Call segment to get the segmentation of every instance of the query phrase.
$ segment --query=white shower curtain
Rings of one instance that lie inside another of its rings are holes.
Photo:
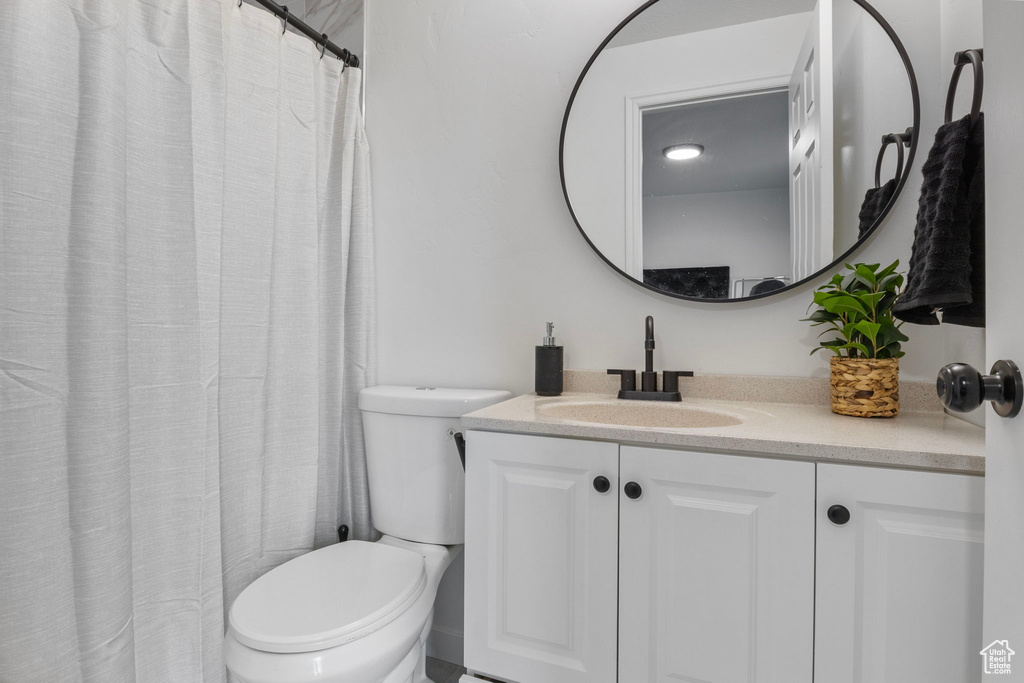
[[[275,565],[334,539],[337,523],[349,523],[357,538],[371,535],[357,394],[374,374],[374,281],[367,150],[359,104],[361,71],[343,66],[264,11],[228,0],[1,0],[0,5],[0,683],[223,681],[221,649],[225,609],[245,585]]]

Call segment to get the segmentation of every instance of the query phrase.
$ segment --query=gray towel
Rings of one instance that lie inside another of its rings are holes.
[[[984,123],[983,114],[972,127],[969,116],[941,126],[937,131],[934,144],[922,169],[923,180],[906,289],[893,310],[896,317],[907,322],[922,324],[938,324],[937,310],[941,310],[943,322],[978,327],[985,327],[984,264]]]

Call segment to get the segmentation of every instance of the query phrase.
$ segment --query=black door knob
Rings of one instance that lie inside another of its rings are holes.
[[[827,517],[833,524],[840,525],[844,525],[850,520],[851,515],[848,509],[842,505],[833,505],[827,509]]]
[[[947,409],[957,412],[968,412],[975,409],[986,401],[992,401],[995,412],[1002,417],[1014,417],[1020,412],[1024,396],[1024,381],[1017,365],[1013,361],[1000,360],[993,364],[990,375],[982,375],[970,365],[962,363],[955,363],[947,365],[940,370],[936,382],[937,394]]]
[[[642,494],[642,489],[640,485],[636,482],[630,481],[624,487],[624,491],[627,497],[631,499],[638,499]]]
[[[593,481],[593,485],[595,490],[600,493],[605,493],[610,490],[610,482],[608,478],[604,476],[597,476]]]

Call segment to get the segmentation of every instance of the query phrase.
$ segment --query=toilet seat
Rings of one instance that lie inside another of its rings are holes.
[[[311,552],[280,565],[255,581],[238,596],[229,613],[229,624],[239,642],[256,650],[277,653],[310,652],[330,648],[359,639],[385,626],[406,611],[423,592],[427,582],[423,556],[414,552],[389,545],[359,541],[347,541]]]

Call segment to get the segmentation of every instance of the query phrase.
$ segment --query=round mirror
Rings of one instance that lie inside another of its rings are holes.
[[[903,188],[916,151],[919,110],[917,83],[908,55],[890,24],[863,0],[651,0],[625,19],[600,45],[580,75],[565,111],[560,142],[560,170],[566,202],[583,236],[610,266],[643,286],[678,298],[703,301],[740,301],[767,296],[791,288],[834,268],[879,226]]]

